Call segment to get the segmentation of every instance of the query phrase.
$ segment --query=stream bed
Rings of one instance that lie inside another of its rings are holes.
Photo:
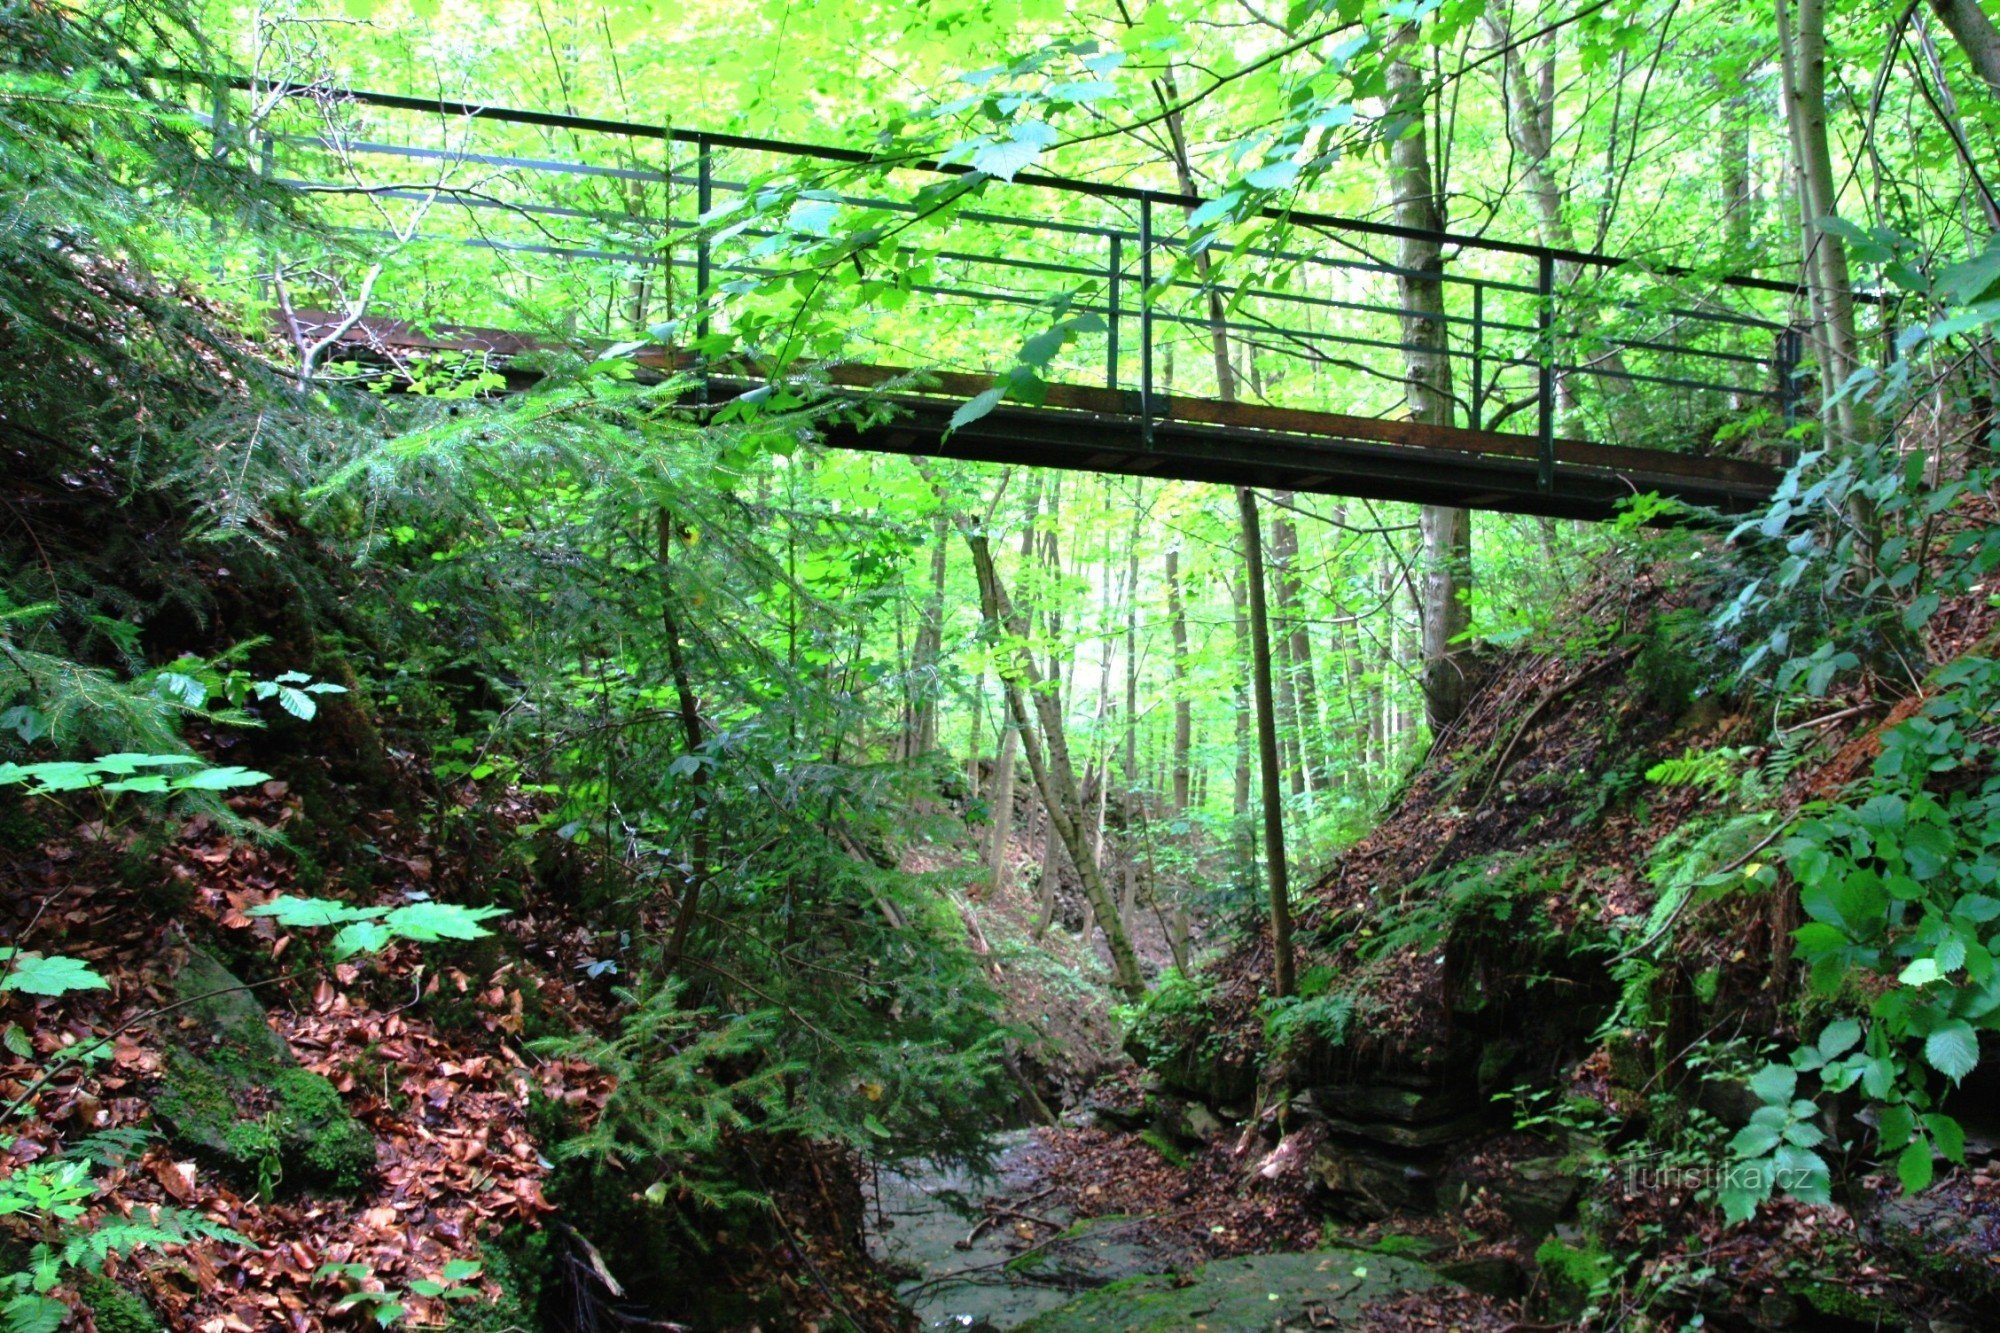
[[[1099,1217],[1080,1220],[1054,1202],[1032,1130],[995,1136],[992,1174],[979,1178],[958,1169],[915,1164],[880,1169],[868,1221],[870,1252],[896,1278],[899,1292],[932,1331],[1053,1333],[1087,1329],[1135,1333],[1140,1330],[1276,1330],[1326,1327],[1372,1301],[1439,1284],[1437,1274],[1408,1259],[1350,1249],[1239,1257],[1204,1264],[1145,1217]]]

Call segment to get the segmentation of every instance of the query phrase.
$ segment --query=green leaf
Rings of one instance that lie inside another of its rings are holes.
[[[1781,1134],[1770,1126],[1752,1124],[1746,1126],[1733,1137],[1730,1143],[1730,1152],[1740,1158],[1759,1158],[1771,1152],[1781,1140]]]
[[[0,1311],[6,1315],[8,1333],[58,1333],[70,1315],[69,1307],[63,1303],[38,1294],[24,1293],[11,1298]]]
[[[1833,1059],[1853,1049],[1861,1041],[1862,1029],[1858,1021],[1851,1019],[1841,1019],[1830,1024],[1822,1031],[1816,1045],[1821,1056],[1827,1059]]]
[[[508,914],[506,909],[495,907],[467,907],[462,905],[434,902],[419,902],[396,908],[383,923],[395,936],[421,942],[427,942],[445,939],[472,940],[488,936],[491,932],[480,925],[482,921]]]
[[[979,149],[972,155],[971,164],[976,170],[1009,182],[1020,172],[1033,164],[1044,149],[1055,142],[1057,135],[1052,128],[1042,122],[1026,121],[1015,126],[1009,139],[993,143]]]
[[[1898,975],[1898,981],[1905,985],[1919,987],[1931,984],[1942,979],[1942,974],[1935,960],[1928,957],[1914,959]]]
[[[395,936],[382,922],[365,921],[348,925],[335,934],[330,945],[334,959],[339,962],[360,953],[372,953],[384,947]]]
[[[1297,180],[1301,169],[1299,164],[1288,159],[1268,163],[1245,176],[1245,181],[1256,189],[1274,191],[1287,189]]]
[[[1826,1141],[1827,1135],[1815,1124],[1806,1120],[1798,1120],[1787,1126],[1783,1135],[1785,1142],[1803,1148],[1812,1148]]]
[[[991,413],[1004,397],[1005,386],[995,386],[979,393],[957,408],[950,419],[948,429],[954,431],[982,418]]]
[[[85,989],[109,989],[109,983],[81,960],[61,955],[48,956],[26,953],[13,956],[11,970],[0,982],[0,990],[44,996],[56,996]]]
[[[1882,1107],[1878,1115],[1877,1130],[1879,1143],[1884,1152],[1895,1152],[1908,1142],[1915,1128],[1916,1118],[1911,1109],[1905,1104],[1898,1103]]]
[[[2000,238],[1996,238],[1985,252],[1947,268],[1939,274],[1937,286],[1955,305],[1971,305],[1993,295],[2000,295],[1993,290],[2000,282]]]
[[[1952,1116],[1936,1113],[1930,1113],[1923,1116],[1923,1122],[1937,1151],[1951,1161],[1962,1164],[1964,1160],[1965,1136],[1962,1126]]]
[[[1771,1063],[1766,1065],[1750,1078],[1750,1087],[1762,1101],[1774,1105],[1788,1104],[1792,1101],[1797,1085],[1797,1071],[1785,1065]]]
[[[173,784],[176,790],[224,790],[257,785],[271,780],[271,774],[234,766],[203,769],[195,773],[176,777]]]
[[[1962,1020],[1952,1020],[1932,1032],[1925,1040],[1924,1057],[1930,1065],[1956,1082],[1961,1080],[1977,1066],[1979,1058],[1978,1038],[1972,1028]]]
[[[0,1045],[19,1058],[31,1058],[34,1054],[33,1044],[26,1031],[17,1024],[10,1023],[0,1035]]]
[[[1723,1175],[1723,1184],[1717,1189],[1717,1200],[1722,1207],[1726,1218],[1731,1224],[1741,1224],[1753,1217],[1758,1206],[1770,1196],[1774,1176],[1772,1160],[1767,1158],[1735,1165]]]
[[[1779,1148],[1772,1158],[1776,1176],[1776,1183],[1792,1196],[1808,1203],[1823,1204],[1830,1201],[1830,1171],[1824,1159],[1810,1149],[1787,1145]]]
[[[1186,221],[1189,231],[1198,231],[1229,215],[1244,198],[1240,191],[1230,191],[1197,207]]]
[[[335,900],[282,896],[269,902],[249,909],[246,915],[271,917],[286,928],[316,928],[377,919],[387,914],[389,909],[381,907],[358,907]]]
[[[1927,1142],[1920,1138],[1912,1141],[1898,1155],[1896,1166],[1898,1178],[1905,1192],[1914,1194],[1926,1188],[1933,1179],[1934,1167],[1931,1149]]]

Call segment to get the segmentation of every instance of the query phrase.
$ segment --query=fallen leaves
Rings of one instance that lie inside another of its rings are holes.
[[[157,1141],[137,1160],[104,1172],[98,1209],[123,1214],[157,1204],[194,1210],[252,1240],[254,1249],[203,1239],[125,1266],[174,1327],[228,1333],[326,1329],[341,1295],[317,1276],[328,1263],[363,1265],[380,1287],[397,1291],[415,1325],[443,1322],[445,1303],[411,1291],[481,1260],[481,1244],[507,1224],[537,1221],[552,1210],[543,1189],[549,1166],[528,1129],[528,1102],[535,1093],[575,1108],[586,1121],[610,1090],[603,1076],[582,1061],[529,1061],[512,1041],[526,1028],[525,986],[573,1016],[601,1017],[602,1006],[573,993],[559,961],[546,972],[518,959],[483,977],[427,970],[418,950],[406,946],[264,993],[272,1025],[308,1069],[327,1076],[378,1143],[378,1177],[361,1197],[241,1198],[214,1172]],[[158,962],[164,942],[151,912],[118,908],[106,858],[66,846],[45,851],[27,874],[38,897],[21,915],[58,898],[64,910],[41,912],[36,943],[61,936],[63,953],[92,960],[115,988],[36,1004],[8,995],[0,1028],[12,1019],[17,1039],[0,1044],[0,1099],[28,1098],[29,1111],[0,1159],[0,1174],[47,1156],[88,1131],[145,1125],[165,1057],[149,1025],[123,1030],[134,1016],[165,1001]],[[296,888],[289,858],[196,818],[158,858],[159,877],[186,896],[185,928],[219,934],[235,950],[298,966],[299,943],[251,909]],[[422,838],[382,814],[366,832],[393,876],[379,891],[400,904],[438,877],[437,863]],[[269,827],[295,818],[298,799],[275,782],[230,803]],[[450,1027],[442,1027],[431,1000],[450,1000]],[[35,1087],[52,1061],[67,1057],[70,1065]]]

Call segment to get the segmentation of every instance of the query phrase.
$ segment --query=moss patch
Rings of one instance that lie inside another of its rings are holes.
[[[1552,1311],[1566,1318],[1573,1318],[1588,1305],[1594,1293],[1611,1279],[1616,1264],[1611,1255],[1589,1242],[1575,1246],[1551,1236],[1537,1250],[1535,1256],[1547,1283]]]
[[[98,1333],[165,1333],[165,1327],[145,1300],[105,1277],[98,1275],[87,1278],[80,1284],[79,1293],[83,1303],[92,1314]]]
[[[200,1041],[177,1045],[169,1052],[164,1081],[153,1109],[175,1140],[243,1187],[268,1198],[282,1189],[314,1188],[350,1192],[364,1185],[375,1164],[373,1136],[351,1116],[329,1081],[299,1066],[286,1045],[266,1024],[262,1007],[216,962],[196,952],[178,974],[177,988],[196,1013]]]

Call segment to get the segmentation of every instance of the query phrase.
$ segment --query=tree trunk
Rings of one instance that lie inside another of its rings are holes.
[[[1037,942],[1043,937],[1053,921],[1056,905],[1056,892],[1060,876],[1060,860],[1062,852],[1054,821],[1045,817],[1044,841],[1038,890],[1039,906],[1037,919],[1032,936]]]
[[[987,538],[961,517],[958,522],[972,555],[981,590],[982,610],[1002,649],[998,665],[1010,712],[1022,738],[1022,749],[1051,821],[1078,875],[1110,953],[1114,985],[1130,999],[1142,996],[1144,984],[1139,962],[1093,858],[1087,835],[1088,811],[1076,783],[1062,715],[1051,690],[1045,687],[1028,646],[1026,627],[1013,608],[998,577]],[[1029,705],[1024,695],[1031,695],[1040,730],[1040,745],[1030,729]]]
[[[908,756],[928,754],[937,744],[937,674],[942,642],[949,530],[947,517],[941,510],[935,520],[932,541],[929,593],[915,638],[910,691],[913,700],[912,719],[906,742]]]
[[[1003,724],[993,788],[988,798],[991,820],[986,859],[989,895],[997,895],[1007,887],[1009,871],[1007,853],[1012,831],[1015,782],[1014,767],[1019,734],[1010,717]]]
[[[1234,723],[1235,757],[1232,805],[1233,828],[1247,861],[1254,837],[1250,827],[1250,798],[1252,783],[1251,705],[1248,683],[1253,671],[1247,599],[1240,582],[1228,581],[1234,611],[1233,622],[1240,669],[1234,691]]]
[[[1957,41],[1975,72],[1988,86],[1991,93],[2000,94],[2000,31],[1982,9],[1977,0],[1929,0],[1929,6]]]
[[[1824,0],[1799,0],[1795,34],[1787,0],[1777,0],[1781,83],[1800,186],[1807,270],[1824,359],[1821,369],[1821,400],[1829,403],[1859,364],[1850,274],[1843,239],[1822,225],[1838,215],[1837,196],[1826,119]],[[1824,423],[1837,446],[1851,447],[1857,443],[1857,422],[1851,397],[1842,397],[1831,409],[1832,420]]]
[[[1274,517],[1272,545],[1274,581],[1291,690],[1297,729],[1297,743],[1302,780],[1294,788],[1318,792],[1326,786],[1323,725],[1310,638],[1304,613],[1298,528],[1281,510]],[[1292,492],[1282,491],[1275,494],[1281,505],[1295,502]]]
[[[1522,160],[1522,181],[1534,212],[1541,244],[1553,250],[1580,249],[1564,210],[1564,192],[1552,169],[1556,128],[1556,35],[1547,32],[1524,51],[1513,43],[1513,13],[1503,6],[1486,12],[1487,30],[1502,52],[1502,75],[1509,139]],[[1613,346],[1593,355],[1589,364],[1611,375],[1589,377],[1607,397],[1625,396],[1630,387],[1621,353]],[[1576,263],[1559,261],[1554,272],[1558,291],[1579,302],[1579,281],[1585,276]],[[1576,398],[1573,376],[1563,375],[1557,384],[1563,407],[1574,406]]]
[[[1274,712],[1269,625],[1264,593],[1262,544],[1254,492],[1248,487],[1237,488],[1244,541],[1254,685],[1257,713],[1267,875],[1274,956],[1272,990],[1281,999],[1294,992],[1294,968],[1286,852],[1283,833],[1281,774]]]
[[[1169,628],[1172,647],[1173,711],[1173,730],[1171,771],[1173,810],[1177,815],[1190,806],[1190,756],[1192,736],[1192,707],[1188,692],[1188,669],[1189,641],[1185,605],[1180,579],[1178,547],[1170,547],[1166,553],[1164,573],[1168,602]]]
[[[1421,634],[1426,715],[1433,737],[1440,736],[1463,711],[1467,691],[1458,640],[1469,627],[1470,514],[1460,507],[1424,506],[1421,512],[1425,571]],[[1452,425],[1451,372],[1444,317],[1441,250],[1435,239],[1414,234],[1401,240],[1399,261],[1407,403],[1413,420],[1440,425]],[[1386,71],[1390,101],[1402,114],[1416,117],[1416,126],[1391,144],[1390,161],[1395,220],[1401,226],[1433,234],[1443,228],[1424,127],[1427,122],[1425,87],[1421,74],[1404,55],[1391,60]]]

